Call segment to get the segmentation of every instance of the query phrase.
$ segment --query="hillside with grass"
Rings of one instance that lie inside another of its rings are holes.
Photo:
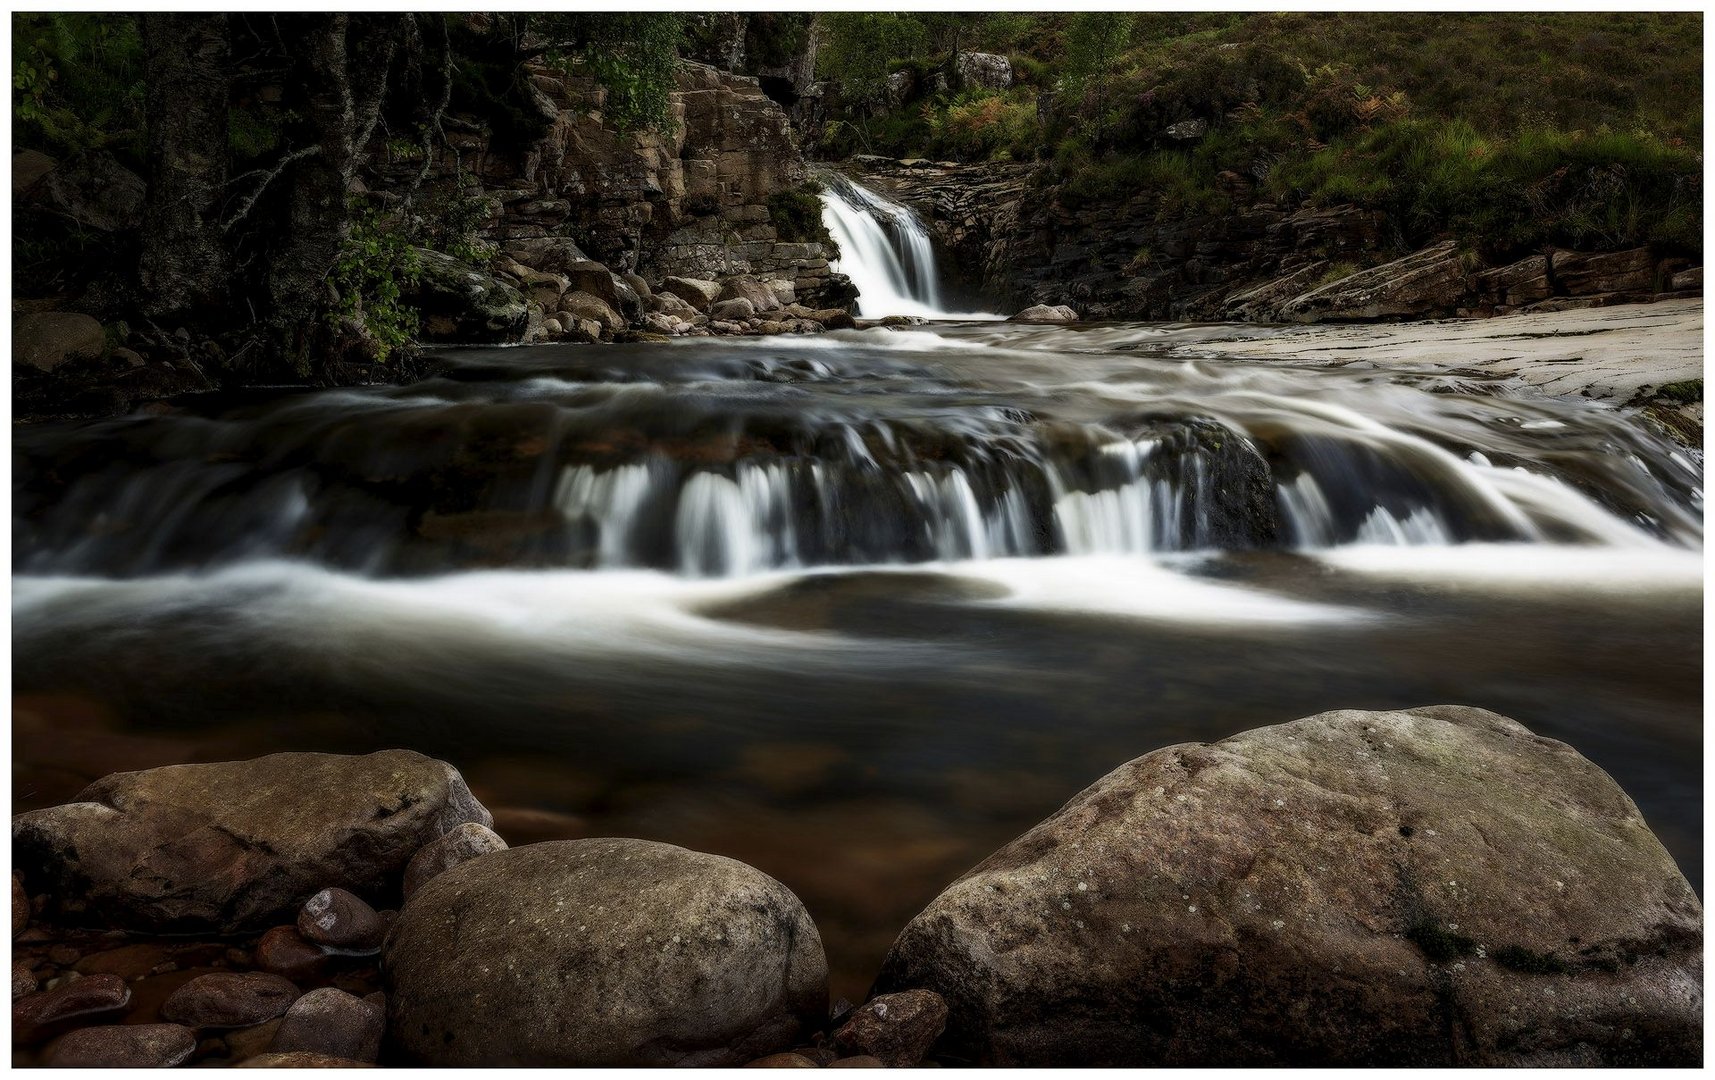
[[[867,154],[973,162],[1031,162],[1065,205],[1145,201],[1162,220],[1227,213],[1260,199],[1307,206],[1352,205],[1385,213],[1408,247],[1448,237],[1495,260],[1551,246],[1611,251],[1644,244],[1694,257],[1702,246],[1702,22],[1698,14],[1176,14],[1091,12],[1053,15],[824,15],[819,71],[835,88],[815,145],[828,158]],[[1011,86],[990,89],[959,78],[954,57],[963,50],[1004,55],[1012,70]]]

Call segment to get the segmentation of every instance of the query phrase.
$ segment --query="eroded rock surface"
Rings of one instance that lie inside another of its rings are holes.
[[[1481,709],[1441,706],[1393,712],[1333,712],[1204,744],[1168,747],[1121,766],[948,888],[905,928],[886,961],[877,989],[932,988],[950,1003],[947,1047],[980,1060],[1013,1065],[1688,1065],[1701,1060],[1701,906],[1630,800],[1605,773],[1570,748]]]
[[[360,756],[286,752],[246,761],[171,766],[104,777],[86,788],[75,802],[19,815],[13,821],[14,858],[27,877],[49,893],[62,919],[154,931],[251,931],[289,920],[304,900],[330,884],[369,896],[390,893],[412,855],[428,842],[464,822],[492,823],[452,766],[411,751],[391,750]]]

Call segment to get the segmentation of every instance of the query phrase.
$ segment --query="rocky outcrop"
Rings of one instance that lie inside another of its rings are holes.
[[[401,300],[420,311],[420,333],[424,341],[477,343],[514,341],[521,337],[528,323],[529,309],[519,292],[497,277],[440,252],[418,250],[420,270],[416,280],[407,284]]]
[[[1009,321],[1029,323],[1068,323],[1077,321],[1077,313],[1071,307],[1063,305],[1034,305],[1019,312],[1012,316]]]
[[[28,881],[53,898],[53,916],[70,921],[154,931],[237,931],[261,929],[295,914],[304,899],[331,885],[373,896],[392,893],[410,858],[426,843],[464,822],[492,823],[452,766],[410,751],[392,750],[361,756],[287,752],[247,761],[172,766],[107,776],[86,788],[73,803],[21,814],[13,819],[13,855]]]
[[[1169,746],[1120,767],[949,887],[905,928],[885,962],[877,990],[934,989],[951,1008],[944,1048],[986,1062],[1017,1065],[1690,1065],[1701,1060],[1701,906],[1632,803],[1604,772],[1569,748],[1483,710],[1443,706],[1392,712],[1336,712],[1242,734],[1218,743]]]
[[[1013,73],[1010,59],[1000,54],[961,51],[957,55],[954,70],[960,89],[1005,90],[1013,84]]]
[[[51,311],[25,315],[14,320],[12,331],[13,363],[32,367],[42,372],[52,372],[67,361],[99,358],[106,349],[105,335],[101,323],[88,315],[66,312]]]
[[[1080,198],[1075,185],[1053,183],[1047,171],[1029,165],[951,163],[858,156],[847,166],[916,209],[934,233],[954,274],[1004,308],[1071,303],[1088,319],[1153,319],[1287,322],[1370,321],[1552,310],[1695,295],[1701,291],[1700,267],[1646,248],[1594,254],[1555,250],[1494,267],[1444,241],[1413,251],[1384,213],[1353,206],[1287,206],[1260,198],[1251,181],[1231,172],[1218,178],[1230,207],[1218,213],[1163,213],[1158,192],[1140,191],[1112,197]],[[1197,138],[1189,127],[1173,137]]]
[[[540,843],[485,855],[441,873],[413,895],[385,945],[389,1037],[407,1060],[434,1065],[736,1065],[781,1048],[826,1018],[827,968],[818,933],[801,903],[785,887],[743,863],[642,840],[599,839]]]

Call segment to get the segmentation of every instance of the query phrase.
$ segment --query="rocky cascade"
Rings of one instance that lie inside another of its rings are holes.
[[[944,1050],[996,1065],[1464,1066],[1694,1064],[1701,1059],[1702,912],[1697,897],[1623,791],[1578,752],[1483,709],[1442,706],[1395,712],[1334,712],[1244,733],[1215,744],[1168,746],[1118,768],[953,884],[906,927],[886,961],[877,990],[934,989],[951,1007]]]
[[[851,171],[919,211],[950,258],[952,271],[1008,310],[1035,304],[1070,304],[1085,319],[1143,319],[1276,322],[1371,321],[1543,311],[1702,295],[1702,268],[1681,257],[1664,257],[1648,248],[1598,253],[1553,250],[1495,267],[1447,241],[1413,252],[1384,213],[1352,206],[1292,207],[1260,199],[1245,177],[1223,173],[1224,191],[1236,207],[1228,213],[1158,216],[1152,192],[1138,192],[1127,202],[1082,201],[1049,182],[1037,166],[898,160],[859,155],[849,161]]]

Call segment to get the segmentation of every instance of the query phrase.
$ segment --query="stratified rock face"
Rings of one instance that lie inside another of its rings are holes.
[[[899,936],[884,966],[877,991],[927,987],[945,996],[952,1011],[943,1047],[992,1063],[1026,1065],[1691,1065],[1701,1060],[1701,906],[1630,800],[1605,773],[1570,748],[1481,709],[1441,706],[1394,712],[1333,712],[1215,742],[1167,747],[1118,768],[944,891]]]
[[[724,858],[641,840],[595,839],[541,843],[492,853],[446,870],[421,888],[402,912],[384,951],[389,1037],[407,1059],[429,1065],[736,1065],[788,1046],[803,1029],[825,1019],[827,967],[819,936],[802,904],[784,886],[749,866]]]
[[[52,897],[60,916],[70,921],[92,921],[146,931],[245,931],[287,921],[305,899],[330,885],[377,897],[391,892],[412,855],[425,844],[464,822],[492,823],[452,766],[410,751],[390,750],[362,756],[286,752],[247,761],[172,766],[105,777],[86,788],[73,803],[18,815],[13,822],[13,857],[27,878]]]
[[[1471,274],[1466,270],[1457,242],[1448,240],[1393,261],[1334,280],[1287,301],[1279,311],[1285,319],[1296,321],[1338,320],[1355,321],[1420,317],[1429,314],[1452,314],[1467,300],[1472,288]]]

